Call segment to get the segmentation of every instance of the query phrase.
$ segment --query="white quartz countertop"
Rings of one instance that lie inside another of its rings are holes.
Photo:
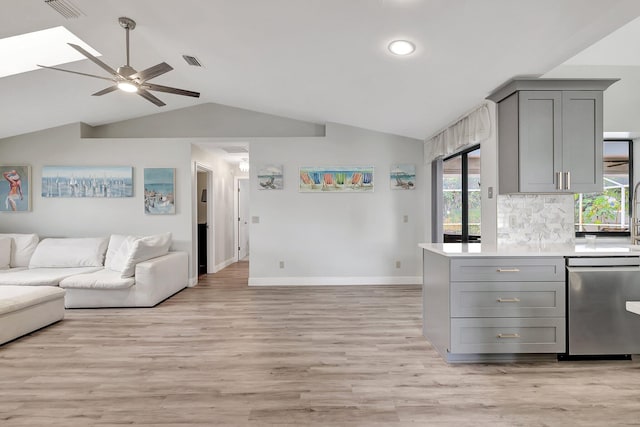
[[[489,245],[478,243],[422,243],[418,246],[427,251],[450,257],[518,257],[525,256],[530,257],[535,256],[540,257],[561,256],[565,257],[570,256],[640,256],[640,245],[632,246],[626,241],[605,241],[588,244],[580,240],[573,245],[554,245],[550,244],[542,245]]]
[[[626,310],[635,314],[639,314],[640,316],[640,301],[626,301]]]

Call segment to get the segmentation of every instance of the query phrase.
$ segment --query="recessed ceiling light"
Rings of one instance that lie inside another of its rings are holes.
[[[415,46],[413,43],[406,40],[393,40],[388,46],[389,51],[395,55],[404,56],[411,54],[415,51]]]
[[[67,43],[77,44],[95,56],[102,56],[99,52],[92,48],[64,27],[60,26],[48,29],[0,39],[0,78],[39,69],[38,64],[52,66],[87,59],[74,49],[67,45]]]

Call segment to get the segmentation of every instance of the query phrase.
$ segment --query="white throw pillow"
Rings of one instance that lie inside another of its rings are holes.
[[[105,268],[116,271],[120,271],[117,265],[114,265],[114,259],[116,264],[120,263],[120,264],[124,263],[124,259],[128,256],[130,248],[126,247],[122,247],[122,245],[125,241],[134,240],[143,236],[133,236],[113,234],[110,237],[105,259]]]
[[[108,242],[107,238],[45,238],[38,244],[29,264],[29,268],[64,267],[98,267],[103,266],[104,258]]]
[[[105,268],[115,271],[120,272],[124,271],[129,258],[134,249],[134,242],[141,237],[135,236],[112,235],[110,241],[105,264]]]
[[[111,260],[110,269],[121,272],[121,278],[134,277],[136,264],[144,261],[164,255],[168,252],[172,242],[171,232],[137,238],[133,236],[128,236],[124,239],[117,252]]]
[[[0,237],[0,269],[6,269],[10,268],[11,252],[12,243],[12,239],[7,237]]]
[[[6,237],[11,238],[13,242],[11,252],[10,267],[27,267],[39,241],[39,236],[36,234],[0,234],[0,237]]]

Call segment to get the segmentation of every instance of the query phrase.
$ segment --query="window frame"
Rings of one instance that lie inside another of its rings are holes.
[[[469,185],[468,154],[477,150],[481,150],[481,144],[476,144],[463,150],[442,159],[442,163],[459,156],[461,157],[461,234],[447,234],[441,229],[441,233],[444,243],[477,243],[481,242],[482,232],[477,236],[469,236],[469,199],[468,201]],[[443,177],[445,172],[441,171],[439,183],[440,190],[442,193]],[[441,209],[438,213],[442,219],[443,213]]]
[[[629,220],[629,227],[631,227],[631,220],[633,212],[633,208],[632,204],[633,200],[634,183],[633,176],[633,140],[622,138],[620,139],[604,139],[603,142],[626,142],[628,146],[629,182],[629,187],[627,205],[627,213]],[[630,236],[630,228],[626,231],[575,231],[575,237],[583,237],[586,235],[594,235],[604,237],[621,237]],[[605,171],[603,167],[603,177]]]

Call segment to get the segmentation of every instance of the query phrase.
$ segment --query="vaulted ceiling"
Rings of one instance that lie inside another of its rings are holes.
[[[168,105],[160,108],[135,95],[117,91],[97,98],[90,95],[106,86],[102,80],[42,69],[0,79],[0,138],[79,121],[99,125],[204,103],[217,103],[316,123],[335,122],[418,138],[427,138],[482,102],[489,92],[515,75],[543,75],[640,15],[639,0],[539,0],[531,1],[495,0],[169,0],[69,0],[83,12],[78,19],[66,19],[41,0],[4,1],[0,7],[0,38],[63,25],[103,55],[100,59],[115,68],[125,63],[124,31],[117,22],[120,16],[131,17],[138,25],[131,33],[131,65],[140,70],[166,60],[175,70],[153,80],[158,84],[202,92],[198,99],[166,94],[156,94]],[[418,48],[410,57],[395,57],[386,50],[389,41],[400,38],[412,40]],[[62,66],[83,73],[100,74],[104,71],[86,59]],[[203,65],[201,69],[186,64],[181,55],[195,55]]]

